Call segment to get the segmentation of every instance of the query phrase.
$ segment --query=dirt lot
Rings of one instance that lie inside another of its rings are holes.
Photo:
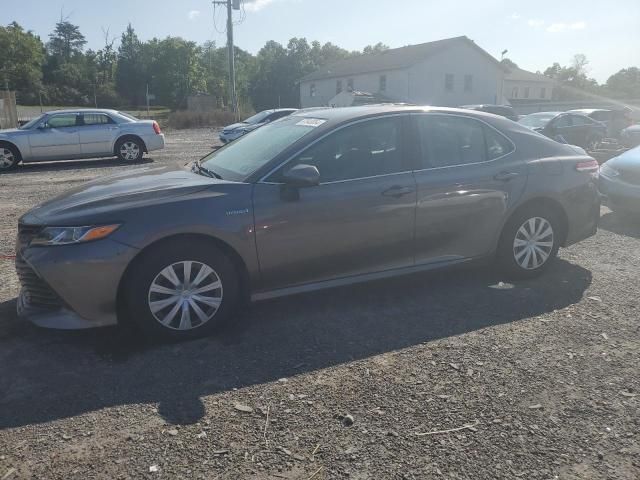
[[[67,479],[160,478],[209,479],[448,478],[497,479],[640,479],[640,340],[639,313],[640,226],[604,210],[598,235],[561,253],[561,259],[539,280],[509,284],[487,267],[418,275],[270,301],[256,304],[219,337],[175,345],[146,345],[115,328],[80,332],[42,331],[15,318],[17,282],[10,259],[0,259],[0,479],[27,478]],[[0,177],[0,255],[11,255],[18,216],[35,204],[79,182],[130,167],[104,160],[29,166]],[[149,162],[182,164],[207,152],[214,141],[210,130],[169,132],[167,150],[153,154]]]

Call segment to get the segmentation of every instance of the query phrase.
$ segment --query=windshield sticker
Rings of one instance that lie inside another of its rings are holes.
[[[313,127],[317,127],[321,125],[326,122],[326,120],[320,119],[310,118],[306,118],[296,123],[296,125],[303,126]]]

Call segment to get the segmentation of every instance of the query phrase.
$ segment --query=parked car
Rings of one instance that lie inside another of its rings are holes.
[[[123,161],[140,161],[144,153],[164,148],[164,137],[157,122],[150,120],[140,120],[128,114],[114,110],[96,109],[81,109],[79,110],[62,110],[47,112],[16,129],[0,130],[0,171],[12,169],[19,163],[58,160],[93,158],[116,156]]]
[[[626,213],[640,213],[640,146],[625,152],[619,156],[611,159],[604,163],[600,168],[599,183],[599,188],[603,198],[604,203],[612,210]]]
[[[606,133],[607,127],[603,124],[592,119],[584,115],[578,114],[558,112],[540,112],[527,115],[519,120],[520,124],[562,143],[566,143],[579,146],[587,150],[591,150],[606,137]]]
[[[632,125],[624,129],[621,133],[620,138],[622,142],[626,147],[631,148],[640,145],[640,125],[636,124],[637,125]]]
[[[19,219],[16,265],[22,287],[17,311],[42,327],[83,328],[131,321],[151,335],[176,339],[204,336],[231,317],[242,299],[257,300],[460,264],[474,259],[495,258],[508,275],[530,277],[545,271],[560,249],[595,234],[600,206],[596,179],[597,161],[573,148],[550,140],[502,117],[458,109],[382,105],[303,111],[263,127],[186,167],[148,166],[99,179],[35,207]]]
[[[481,111],[494,114],[499,115],[514,121],[518,121],[519,117],[511,106],[505,105],[479,104],[477,105],[465,105],[459,108],[469,109],[472,110]]]
[[[632,121],[630,115],[630,110],[625,108],[620,110],[600,109],[577,109],[568,111],[567,113],[575,113],[585,115],[596,121],[604,124],[607,128],[607,132],[606,136],[610,138],[619,138],[622,130],[631,125]]]
[[[297,111],[297,109],[289,108],[281,108],[279,109],[264,110],[252,116],[241,122],[230,125],[223,128],[219,135],[220,140],[225,144],[234,140],[273,121],[291,114]]]

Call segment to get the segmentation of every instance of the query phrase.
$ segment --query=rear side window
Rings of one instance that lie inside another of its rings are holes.
[[[514,149],[512,143],[502,135],[482,122],[469,118],[457,116],[433,115],[418,116],[418,126],[421,140],[423,168],[432,168],[453,166],[477,163],[495,159],[509,153]]]
[[[398,117],[365,121],[344,128],[319,141],[297,156],[293,161],[288,163],[283,171],[288,169],[298,164],[309,164],[317,167],[320,173],[320,182],[323,183],[362,178],[399,172],[408,170],[403,164],[402,157],[399,146],[401,137],[401,121]]]
[[[610,121],[613,116],[613,112],[601,111],[596,111],[591,114],[590,117],[595,120],[600,121]]]
[[[110,124],[114,123],[112,119],[106,115],[102,114],[83,114],[83,124],[88,126],[91,125],[103,125]]]
[[[572,125],[575,126],[581,126],[593,124],[593,122],[589,117],[573,115],[571,117]]]
[[[553,125],[551,126],[558,128],[569,127],[573,125],[572,120],[570,115],[564,115],[560,117],[553,121]]]

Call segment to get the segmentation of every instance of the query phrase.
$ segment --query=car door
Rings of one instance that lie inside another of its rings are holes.
[[[565,114],[557,117],[551,120],[545,132],[546,135],[555,140],[574,145],[580,140],[579,129],[574,128],[572,120],[572,115]]]
[[[80,148],[82,155],[87,157],[113,155],[113,144],[118,125],[107,115],[103,113],[82,113],[80,120],[80,124],[78,128]]]
[[[265,290],[409,266],[413,265],[413,242],[416,194],[414,175],[406,162],[403,150],[404,134],[403,123],[408,119],[400,116],[389,116],[382,118],[360,121],[336,130],[305,149],[263,181],[255,184],[253,199],[256,241],[262,280],[261,288]],[[293,190],[280,182],[283,173],[297,164],[308,164],[316,166],[320,173],[320,185]]]
[[[522,194],[526,181],[526,167],[514,157],[515,147],[509,139],[488,124],[470,117],[448,114],[428,114],[414,115],[419,148],[417,155],[422,168],[416,171],[417,195],[415,246],[416,264],[456,261],[487,255],[493,250],[506,214]]]
[[[80,150],[78,128],[78,113],[60,113],[48,116],[29,136],[29,141],[33,159],[36,160],[76,158],[80,156]]]

